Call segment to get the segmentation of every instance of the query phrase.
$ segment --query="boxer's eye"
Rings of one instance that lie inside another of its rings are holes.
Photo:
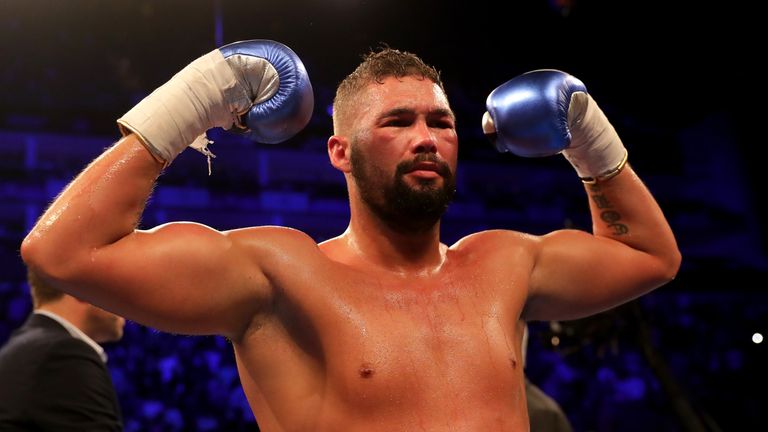
[[[449,120],[445,119],[447,120],[436,120],[432,121],[429,123],[430,127],[436,128],[447,129],[451,129],[455,127],[453,121]]]

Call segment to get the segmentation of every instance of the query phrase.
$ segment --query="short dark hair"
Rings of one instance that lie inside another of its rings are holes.
[[[65,294],[63,292],[52,287],[41,278],[35,272],[28,268],[27,273],[27,281],[29,285],[34,308],[37,308],[43,305],[59,299]]]
[[[436,68],[427,64],[415,54],[394,49],[382,44],[377,50],[373,50],[363,55],[363,59],[356,69],[345,78],[338,86],[333,104],[334,118],[334,126],[337,127],[337,114],[342,115],[352,99],[364,88],[372,82],[381,83],[388,77],[402,78],[408,76],[414,76],[430,80],[439,86],[446,93],[439,72]]]

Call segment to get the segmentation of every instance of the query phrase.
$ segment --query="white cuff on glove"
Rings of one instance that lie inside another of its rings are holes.
[[[167,82],[146,97],[117,121],[123,135],[133,132],[138,136],[152,154],[167,166],[182,151],[190,145],[207,155],[211,155],[207,148],[209,142],[205,135],[206,130],[215,127],[229,128],[238,123],[238,116],[247,111],[251,104],[248,91],[239,81],[219,50],[215,50],[192,62]]]
[[[562,153],[575,168],[579,176],[584,182],[589,183],[601,179],[607,179],[619,173],[626,163],[627,157],[627,151],[617,133],[604,114],[589,94],[582,92],[575,92],[571,98],[568,114],[568,123],[571,134],[571,143]]]

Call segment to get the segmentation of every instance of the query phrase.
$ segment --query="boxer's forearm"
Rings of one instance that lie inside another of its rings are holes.
[[[660,208],[648,190],[628,164],[619,174],[609,180],[585,185],[592,217],[594,235],[611,239],[625,244],[632,248],[657,258],[662,266],[668,269],[673,277],[680,263],[680,254],[673,233]]]
[[[66,277],[88,262],[90,254],[102,247],[116,242],[134,231],[156,179],[162,168],[162,164],[155,160],[149,152],[134,135],[128,135],[90,164],[54,201],[41,217],[22,243],[21,252],[26,263],[42,273],[57,277]]]

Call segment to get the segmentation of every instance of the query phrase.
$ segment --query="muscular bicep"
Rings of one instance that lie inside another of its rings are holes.
[[[561,230],[541,237],[530,281],[529,294],[524,313],[526,320],[561,320],[574,319],[598,313],[629,301],[659,286],[668,281],[666,268],[660,260],[652,255],[614,240],[575,230]]]
[[[165,331],[189,334],[220,334],[231,337],[236,336],[267,301],[270,295],[270,286],[264,274],[258,254],[249,243],[231,233],[223,233],[199,224],[189,223],[172,223],[147,231],[138,230],[114,243],[91,252],[91,271],[85,272],[82,280],[74,281],[82,287],[72,287],[72,291],[82,291],[88,300],[134,321]]]

